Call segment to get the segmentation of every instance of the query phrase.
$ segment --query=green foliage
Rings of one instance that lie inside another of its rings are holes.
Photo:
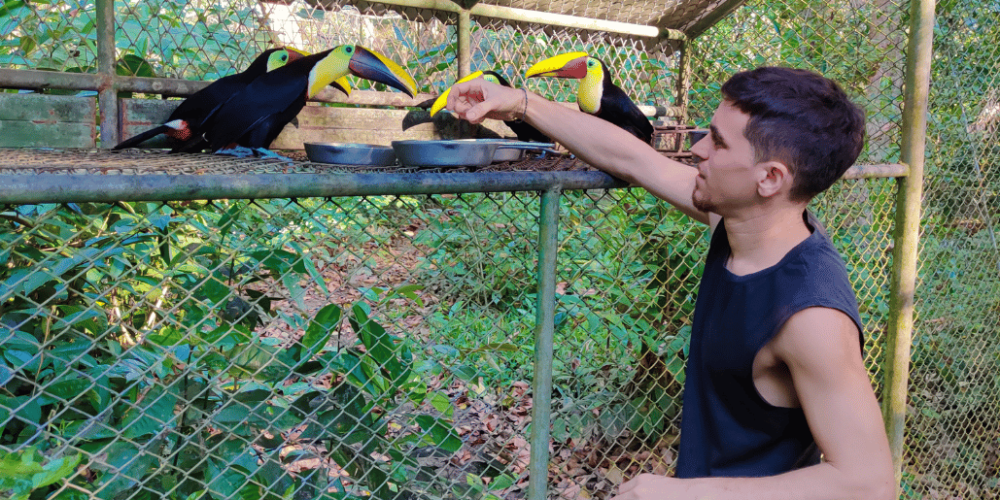
[[[20,495],[34,489],[54,492],[52,484],[70,475],[83,454],[89,457],[86,477],[71,478],[78,489],[109,499],[127,496],[183,498],[205,494],[213,498],[283,497],[286,492],[323,496],[329,487],[345,492],[370,491],[377,498],[389,498],[413,481],[417,465],[409,455],[414,447],[434,447],[453,454],[461,444],[450,421],[450,402],[422,381],[410,341],[391,333],[372,318],[372,307],[363,300],[346,311],[332,303],[297,323],[305,325],[303,336],[289,347],[254,332],[264,317],[275,314],[271,298],[249,286],[270,276],[280,277],[294,295],[292,284],[305,278],[321,279],[310,259],[277,230],[295,206],[217,202],[183,207],[151,203],[22,206],[3,212],[0,278],[0,368],[0,450],[37,447],[38,452],[2,458],[27,464],[0,485]],[[354,477],[350,487],[324,473],[289,474],[288,465],[312,455],[319,445]],[[390,300],[418,300],[412,286],[394,290],[372,290],[368,295],[376,306]],[[332,341],[346,319],[356,341],[344,348]],[[418,411],[425,400],[433,401],[434,412]],[[322,379],[341,381],[330,386],[315,384]],[[407,430],[390,434],[390,425]],[[281,452],[291,445],[299,452]],[[373,456],[392,457],[388,463]]]
[[[69,455],[54,459],[44,456],[36,447],[27,447],[17,452],[11,454],[0,449],[0,495],[11,500],[26,500],[30,498],[32,492],[64,480],[74,474],[77,465],[81,460],[81,455]],[[69,495],[60,495],[59,498],[69,497]]]

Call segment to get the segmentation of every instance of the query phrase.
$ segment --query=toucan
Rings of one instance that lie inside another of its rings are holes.
[[[547,136],[534,127],[526,123],[519,121],[503,121],[515,134],[520,141],[541,142],[549,143],[553,141]],[[477,71],[457,81],[456,84],[466,82],[481,77],[486,81],[507,87],[511,87],[508,81],[498,73],[494,71]],[[450,88],[437,97],[430,109],[430,116],[433,116],[446,106]]]
[[[525,77],[556,77],[581,79],[577,99],[580,110],[599,117],[617,125],[649,144],[654,130],[650,122],[623,90],[614,84],[605,64],[599,59],[584,52],[571,52],[558,55],[539,62],[530,67],[526,73]]]
[[[133,147],[159,134],[165,134],[182,142],[188,142],[194,137],[200,137],[204,131],[204,125],[213,114],[225,103],[259,76],[281,67],[290,62],[309,55],[291,47],[268,49],[257,56],[248,68],[240,73],[220,78],[201,90],[193,94],[179,104],[171,114],[165,123],[119,143],[113,149],[121,149]],[[349,96],[350,85],[345,77],[332,84]],[[187,150],[197,149],[196,144],[190,143]]]
[[[334,82],[340,81],[349,74],[388,85],[398,89],[412,97],[416,91],[416,82],[402,67],[378,53],[359,45],[342,45],[331,49],[304,57],[258,77],[219,109],[206,124],[204,138],[212,152],[217,152],[235,145],[250,149],[255,154],[274,156],[267,148],[282,130],[306,105],[306,101]],[[238,149],[236,155],[246,155],[245,149],[241,154]]]

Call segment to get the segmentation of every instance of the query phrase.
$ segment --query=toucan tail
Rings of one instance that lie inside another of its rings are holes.
[[[119,143],[113,149],[117,150],[127,148],[133,147],[157,135],[165,133],[173,129],[174,128],[164,124],[151,129]]]

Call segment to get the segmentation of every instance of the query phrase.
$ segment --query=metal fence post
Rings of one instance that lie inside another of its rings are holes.
[[[534,376],[532,388],[533,401],[530,442],[530,472],[528,500],[546,500],[550,432],[554,325],[555,307],[556,263],[558,251],[558,222],[561,188],[555,187],[543,192],[541,199],[540,216],[537,306],[535,337]]]
[[[98,72],[101,79],[98,90],[100,121],[100,136],[102,148],[109,148],[117,144],[118,128],[117,91],[115,81],[116,75],[115,52],[115,33],[114,0],[96,0],[97,17],[96,21],[98,58]]]
[[[892,265],[888,330],[884,371],[885,375],[883,406],[883,414],[889,439],[895,472],[898,496],[902,478],[902,464],[910,356],[914,318],[914,299],[917,276],[917,263],[928,102],[935,0],[910,0],[910,34],[907,51],[902,130],[901,161],[909,166],[909,174],[898,181],[893,259]]]

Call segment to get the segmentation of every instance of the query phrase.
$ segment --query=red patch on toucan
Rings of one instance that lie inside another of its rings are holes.
[[[181,121],[180,127],[176,128],[170,128],[165,134],[177,140],[186,141],[190,140],[192,136],[192,132],[186,121]]]

